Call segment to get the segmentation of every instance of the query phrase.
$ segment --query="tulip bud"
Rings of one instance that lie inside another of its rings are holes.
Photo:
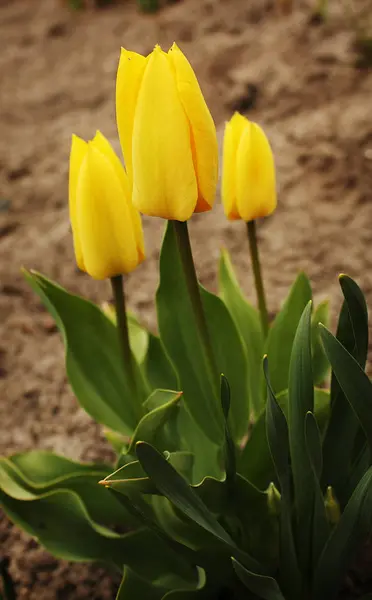
[[[132,271],[144,258],[144,248],[142,227],[139,214],[133,207],[130,197],[130,187],[126,173],[119,159],[109,143],[101,133],[97,132],[95,138],[89,143],[73,135],[70,158],[69,199],[70,215],[76,259],[79,268],[96,279],[103,279]]]
[[[277,516],[280,514],[281,506],[280,508],[281,502],[281,495],[279,491],[273,482],[271,482],[267,490],[267,497],[268,507],[269,511],[272,516]]]
[[[210,210],[214,203],[218,174],[218,150],[215,126],[191,66],[179,48],[174,44],[167,54],[158,45],[148,57],[122,49],[117,77],[116,104],[118,130],[126,166],[133,188],[133,205],[144,214],[175,220],[186,221],[195,213]]]
[[[226,125],[224,138],[223,151],[222,196],[225,213],[228,219],[232,220],[241,219],[247,222],[262,217],[270,215],[275,209],[277,204],[276,195],[275,173],[274,158],[267,138],[260,126],[237,113],[231,119]]]
[[[339,522],[341,514],[339,504],[334,494],[333,488],[328,485],[324,501],[327,517],[329,521],[332,525],[336,525]]]

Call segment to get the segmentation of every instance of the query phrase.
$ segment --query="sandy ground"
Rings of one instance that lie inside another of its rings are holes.
[[[275,215],[260,225],[261,250],[270,308],[275,312],[299,268],[309,273],[317,299],[331,296],[334,312],[340,303],[336,274],[343,271],[358,279],[372,305],[372,256],[369,251],[372,235],[372,171],[371,70],[357,68],[352,19],[332,0],[329,21],[321,26],[311,22],[308,3],[298,1],[292,14],[280,17],[272,2],[261,0],[184,0],[152,16],[140,15],[131,0],[100,12],[71,13],[57,0],[1,0],[0,5],[0,38],[3,42],[0,57],[0,393],[1,453],[38,448],[50,449],[74,458],[93,459],[110,456],[99,429],[77,405],[65,379],[62,346],[53,323],[21,278],[21,265],[39,270],[71,290],[86,294],[95,301],[109,298],[109,289],[78,273],[74,261],[67,212],[67,168],[71,132],[90,139],[98,127],[117,146],[114,112],[114,84],[120,45],[147,54],[158,41],[166,48],[176,39],[193,64],[220,132],[224,121],[236,107],[265,126],[275,152],[278,171],[279,206]],[[12,556],[12,569],[21,599],[111,599],[117,586],[101,568],[57,562],[1,517],[0,530],[1,551]],[[216,284],[216,264],[222,244],[231,250],[246,292],[254,300],[244,225],[226,223],[219,205],[212,212],[192,219],[191,232],[197,266],[202,282],[214,291]],[[164,222],[145,218],[147,260],[128,280],[129,304],[149,327],[156,327],[153,300],[157,282],[156,264]]]

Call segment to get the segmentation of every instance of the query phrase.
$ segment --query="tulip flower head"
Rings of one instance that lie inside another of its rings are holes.
[[[222,197],[225,213],[228,219],[232,220],[241,219],[247,222],[262,217],[270,215],[275,209],[277,204],[276,191],[274,158],[267,137],[259,125],[250,121],[238,113],[236,113],[226,125],[224,138],[223,151]]]
[[[118,130],[126,166],[133,190],[133,205],[144,214],[182,221],[188,220],[194,212],[202,212],[212,209],[215,197],[218,174],[218,150],[215,126],[191,66],[179,48],[174,44],[167,54],[158,45],[148,57],[122,49],[117,76],[116,105]]]
[[[93,140],[87,142],[74,135],[72,139],[70,158],[69,196],[70,219],[72,228],[75,254],[78,267],[96,279],[103,279],[130,272],[144,259],[144,248],[142,227],[139,214],[133,207],[130,197],[130,187],[126,173],[118,157],[102,133],[98,132]]]

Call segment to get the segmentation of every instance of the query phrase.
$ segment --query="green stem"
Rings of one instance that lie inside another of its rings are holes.
[[[110,278],[113,293],[116,312],[117,325],[123,361],[124,371],[129,383],[130,388],[135,399],[138,399],[138,393],[135,375],[132,352],[130,348],[128,324],[126,312],[126,306],[124,288],[124,281],[122,275],[118,275]]]
[[[172,221],[178,248],[186,280],[188,291],[192,306],[198,330],[201,338],[210,372],[218,394],[219,374],[208,329],[201,298],[199,286],[195,269],[189,236],[187,222]]]
[[[256,230],[256,224],[254,220],[247,222],[247,228],[250,251],[251,258],[256,290],[262,327],[265,337],[267,336],[269,325],[269,320],[262,275],[260,263]]]

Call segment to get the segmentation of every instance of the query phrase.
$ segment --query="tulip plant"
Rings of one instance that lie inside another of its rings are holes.
[[[276,207],[274,158],[263,130],[237,113],[226,126],[223,152],[222,199],[227,219],[245,221],[259,310],[244,297],[227,251],[222,252],[219,267],[219,294],[212,294],[198,283],[187,225],[194,212],[207,212],[213,207],[218,177],[218,153],[215,127],[192,68],[175,44],[166,54],[158,47],[147,57],[122,49],[117,78],[117,122],[126,168],[100,132],[89,143],[73,136],[70,163],[70,215],[76,259],[79,268],[97,280],[110,279],[115,306],[99,306],[70,292],[35,271],[25,271],[25,277],[56,320],[65,344],[67,377],[78,402],[102,427],[116,454],[115,464],[78,462],[38,449],[0,459],[0,502],[8,517],[57,557],[73,561],[100,561],[124,574],[116,600],[198,600],[331,600],[337,598],[352,563],[372,527],[372,385],[365,372],[368,344],[368,323],[365,299],[356,282],[343,274],[339,279],[344,299],[335,336],[328,330],[328,303],[313,306],[309,279],[301,272],[274,320],[269,321],[255,228],[256,218],[269,216]],[[124,278],[146,258],[140,213],[167,219],[160,257],[160,281],[155,300],[159,334],[145,330],[136,316],[126,312]]]

